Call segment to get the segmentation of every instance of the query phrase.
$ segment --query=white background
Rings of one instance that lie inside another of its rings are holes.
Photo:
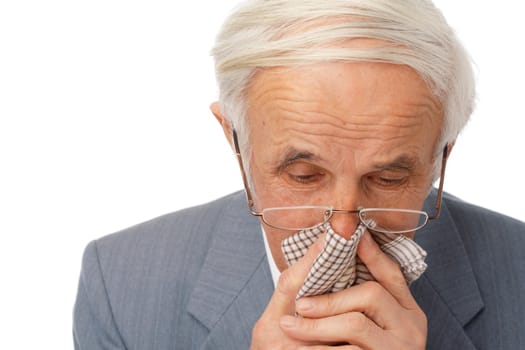
[[[221,20],[236,1],[118,1],[114,0],[68,1],[7,1],[0,3],[0,167],[0,349],[71,349],[71,317],[83,248],[90,240],[167,212],[213,199],[242,187],[237,166],[218,125],[208,111],[208,104],[216,98],[212,61],[208,53]],[[523,152],[525,148],[523,100],[524,96],[523,8],[519,1],[503,0],[495,2],[440,0],[439,4],[476,61],[479,81],[478,106],[471,122],[458,141],[448,168],[445,189],[465,199],[524,220]]]

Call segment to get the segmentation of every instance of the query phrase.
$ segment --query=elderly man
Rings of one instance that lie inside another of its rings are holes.
[[[208,204],[167,215],[92,242],[86,249],[75,310],[74,335],[76,349],[325,349],[337,346],[349,349],[521,349],[525,347],[525,224],[475,206],[443,193],[445,165],[456,138],[472,111],[474,88],[472,72],[467,55],[439,11],[427,0],[252,0],[244,3],[226,20],[213,51],[221,100],[210,107],[238,159],[246,189]],[[437,190],[431,187],[439,179]]]

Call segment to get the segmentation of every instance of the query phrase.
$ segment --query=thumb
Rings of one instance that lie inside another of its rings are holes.
[[[282,272],[280,276],[276,287],[274,293],[266,310],[268,312],[270,312],[279,317],[285,314],[294,314],[295,297],[305,280],[315,260],[324,248],[325,244],[325,236],[323,233],[308,250],[306,254],[296,263]]]

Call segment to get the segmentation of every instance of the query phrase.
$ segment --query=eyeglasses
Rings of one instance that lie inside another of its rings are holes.
[[[425,211],[391,208],[364,208],[352,210],[335,209],[328,206],[299,206],[266,208],[261,211],[256,211],[241,156],[236,130],[232,129],[236,155],[241,171],[250,213],[260,218],[267,225],[278,229],[296,231],[310,228],[328,222],[336,214],[356,214],[363,225],[376,232],[399,234],[413,232],[425,226],[429,220],[438,218],[440,214],[445,171],[448,154],[448,144],[444,147],[442,157],[440,180],[435,206],[436,212],[431,216]]]

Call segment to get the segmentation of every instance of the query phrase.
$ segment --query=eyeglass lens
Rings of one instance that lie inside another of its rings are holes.
[[[329,219],[332,214],[330,208],[322,207],[300,207],[296,208],[270,208],[263,210],[263,220],[269,225],[278,228],[293,230],[299,230],[312,227],[325,222]],[[374,229],[386,232],[409,232],[420,228],[426,224],[427,216],[425,212],[381,209],[372,209],[368,210],[362,210],[359,214],[360,220],[366,224],[373,222]]]

